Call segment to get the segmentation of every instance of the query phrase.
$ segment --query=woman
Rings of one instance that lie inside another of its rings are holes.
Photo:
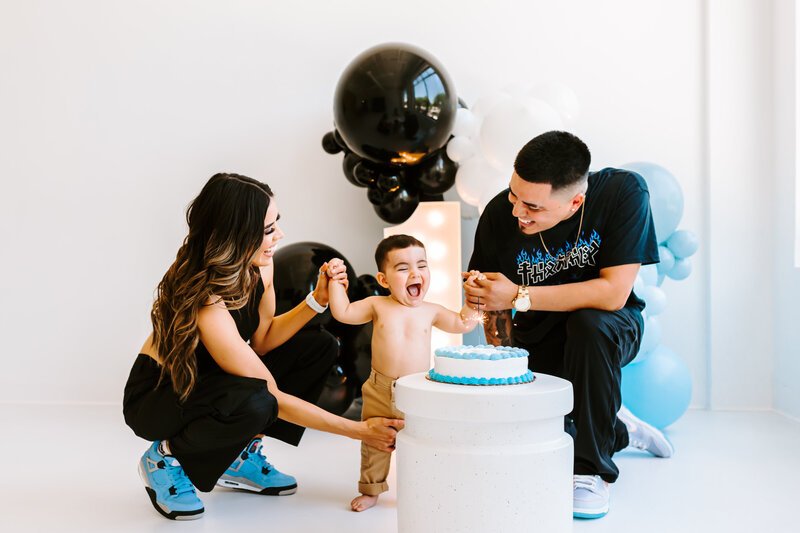
[[[272,285],[274,248],[283,235],[277,225],[278,209],[269,186],[238,174],[216,174],[206,184],[187,210],[189,232],[173,263],[159,284],[151,315],[153,330],[135,361],[125,388],[123,407],[126,423],[142,438],[154,441],[140,460],[139,470],[152,504],[160,514],[172,519],[200,518],[205,508],[194,490],[211,491],[215,484],[268,494],[292,494],[296,489],[295,479],[279,472],[258,453],[265,433],[296,445],[303,431],[287,422],[358,439],[381,450],[391,450],[403,421],[377,418],[358,423],[333,415],[310,403],[318,399],[331,359],[309,356],[315,352],[331,354],[332,342],[303,342],[303,332],[295,337],[292,350],[273,350],[292,338],[316,313],[324,311],[328,301],[328,278],[323,265],[314,291],[298,307],[275,317],[275,293]],[[287,375],[287,381],[306,401],[279,389],[269,368],[274,366]],[[343,266],[333,273],[333,279],[347,279]],[[274,424],[279,417],[284,425]]]

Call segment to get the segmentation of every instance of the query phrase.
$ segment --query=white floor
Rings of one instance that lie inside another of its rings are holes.
[[[266,446],[270,460],[282,470],[298,477],[299,491],[288,497],[267,497],[218,489],[201,495],[207,511],[202,519],[178,524],[160,517],[152,508],[136,474],[136,464],[146,445],[124,425],[119,406],[90,406],[0,405],[2,483],[0,487],[0,530],[7,532],[46,531],[182,531],[349,532],[391,532],[396,530],[396,499],[394,470],[388,479],[393,490],[382,496],[377,507],[361,514],[348,511],[349,500],[354,497],[359,465],[359,444],[355,440],[309,431],[298,449],[273,440]],[[611,512],[601,520],[573,521],[575,532],[785,532],[800,532],[800,519],[797,511],[800,495],[800,423],[771,412],[754,413],[690,411],[667,431],[677,450],[672,460],[656,459],[634,451],[624,451],[616,456],[622,475],[612,487]]]

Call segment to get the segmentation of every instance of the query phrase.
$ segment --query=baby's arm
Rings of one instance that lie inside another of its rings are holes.
[[[482,314],[466,305],[465,304],[459,313],[452,311],[437,304],[432,304],[438,307],[433,323],[433,326],[450,333],[466,333],[472,331],[477,324],[481,319]]]
[[[346,290],[344,283],[342,281],[330,280],[329,287],[329,304],[331,312],[334,318],[340,322],[348,324],[363,324],[372,320],[373,310],[373,299],[376,297],[371,297],[355,302],[350,302]],[[341,259],[334,259],[329,262],[328,270],[332,270],[336,264]]]
[[[466,333],[473,330],[476,324],[482,320],[482,313],[472,308],[465,304],[459,313],[456,313],[440,306],[435,316],[433,325],[438,328],[451,333]],[[467,282],[477,279],[486,279],[484,275],[478,271],[473,270],[469,272],[469,276]]]

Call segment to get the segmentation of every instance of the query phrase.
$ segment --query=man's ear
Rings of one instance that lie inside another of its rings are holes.
[[[582,192],[575,195],[570,202],[571,206],[570,208],[573,212],[580,208],[585,200],[586,195]]]
[[[376,275],[376,279],[381,286],[388,289],[389,285],[386,279],[386,277],[384,273],[379,271]]]

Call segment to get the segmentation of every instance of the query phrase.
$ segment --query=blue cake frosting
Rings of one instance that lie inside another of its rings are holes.
[[[472,359],[495,360],[524,357],[528,357],[530,353],[526,350],[521,348],[504,346],[478,345],[472,346],[454,346],[439,348],[434,351],[436,356],[460,359]],[[491,353],[474,353],[473,349],[491,349]]]
[[[525,374],[518,376],[506,378],[489,378],[459,377],[449,376],[440,374],[431,369],[428,374],[431,379],[438,382],[472,385],[503,385],[527,383],[534,380],[534,374],[529,369]]]
[[[530,355],[527,350],[515,347],[481,345],[465,346],[449,346],[436,349],[434,354],[438,357],[466,360],[476,360],[495,361],[509,359],[526,358]],[[428,377],[432,380],[440,382],[467,385],[506,385],[526,383],[534,381],[534,374],[529,370],[518,376],[498,377],[455,376],[439,373],[435,368],[428,371]],[[527,366],[525,363],[518,371]]]

